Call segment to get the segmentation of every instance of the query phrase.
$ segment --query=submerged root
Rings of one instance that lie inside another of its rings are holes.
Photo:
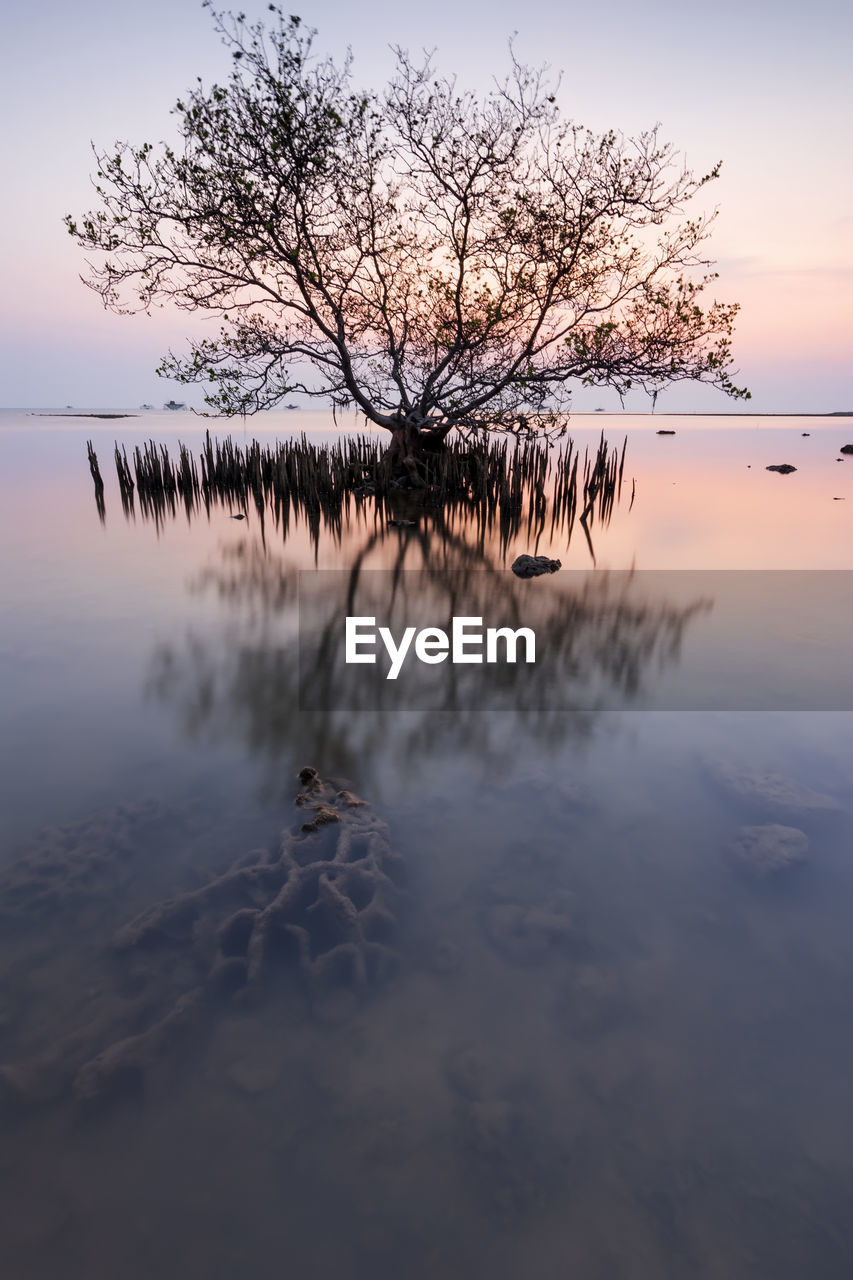
[[[39,1059],[23,1066],[0,1066],[0,1100],[15,1105],[49,1102],[69,1093],[85,1107],[141,1092],[148,1069],[200,1015],[241,993],[258,993],[279,968],[290,966],[301,976],[312,1000],[320,1000],[329,987],[363,989],[392,975],[398,961],[394,946],[401,860],[391,849],[385,824],[354,794],[325,784],[314,769],[303,769],[297,804],[312,815],[295,831],[285,829],[277,851],[253,850],[208,884],[151,907],[119,929],[113,940],[114,952],[129,981],[143,988],[135,1000],[110,1001],[100,1017]]]

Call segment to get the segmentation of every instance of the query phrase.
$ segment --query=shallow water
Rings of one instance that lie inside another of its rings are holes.
[[[200,442],[198,422],[173,413],[103,423],[0,414],[0,597],[4,602],[0,752],[0,1178],[0,1259],[14,1277],[228,1277],[294,1270],[307,1277],[684,1277],[848,1277],[853,1261],[853,1092],[851,795],[853,716],[791,709],[791,673],[765,636],[771,690],[756,705],[735,682],[724,711],[638,710],[625,669],[652,691],[678,676],[715,615],[690,616],[681,648],[662,656],[653,631],[593,629],[582,653],[610,690],[606,707],[518,699],[500,711],[488,690],[444,712],[389,703],[382,711],[300,710],[299,571],[403,568],[429,574],[439,595],[462,572],[503,573],[520,551],[553,555],[599,590],[608,570],[850,570],[853,461],[837,462],[853,424],[826,420],[576,418],[571,435],[594,448],[602,427],[615,445],[628,433],[624,489],[607,526],[538,538],[423,517],[413,532],[385,527],[363,503],[339,531],[225,512],[125,519],[111,465],[112,439]],[[235,906],[226,896],[127,957],[113,941],[143,911],[215,883],[250,849],[277,850],[281,831],[299,828],[297,770],[309,763],[369,801],[396,857],[394,971],[356,987],[315,985],[282,953],[254,998],[220,989],[156,1037],[140,1069],[120,1073],[91,1106],[73,1098],[73,1074],[126,1037],[146,1034],[204,982],[215,933]],[[793,825],[809,838],[809,858],[774,875],[753,875],[730,850],[741,826]],[[800,637],[805,667],[837,671],[839,707],[851,705],[842,663],[845,640],[828,625],[821,641]],[[250,436],[332,431],[323,416],[291,412],[250,424]],[[107,482],[105,523],[99,521],[84,451],[91,435]],[[545,624],[563,577],[531,582]],[[764,471],[785,461],[799,469],[788,477]]]

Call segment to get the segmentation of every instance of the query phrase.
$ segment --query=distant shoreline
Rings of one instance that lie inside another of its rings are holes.
[[[838,419],[853,418],[853,410],[824,412],[801,412],[687,411],[662,411],[658,412],[625,410],[578,410],[567,413],[567,418],[590,417],[645,417],[653,419],[670,417],[687,418],[742,418],[746,419],[763,418],[797,418]],[[22,412],[30,416],[52,418],[84,418],[110,420],[148,416],[133,412],[104,412],[38,411],[11,407],[0,409],[3,412]],[[319,408],[304,408],[301,413],[330,413],[331,409]],[[222,422],[234,419],[212,415],[206,420]],[[263,418],[268,413],[277,413],[279,410],[268,410],[251,417]],[[187,413],[192,413],[203,420],[205,415],[197,414],[191,409],[186,409]]]
[[[680,411],[642,412],[623,410],[616,411],[592,410],[569,412],[568,417],[591,416],[622,416],[659,418],[664,417],[713,417],[764,418],[845,418],[853,417],[853,411],[811,412],[754,412],[730,411],[726,412],[690,411]]]

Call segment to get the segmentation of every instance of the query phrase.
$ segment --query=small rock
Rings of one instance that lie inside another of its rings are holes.
[[[247,517],[242,513],[237,513],[230,518],[237,520],[243,520]]]
[[[532,556],[525,554],[519,556],[511,566],[513,573],[522,578],[529,578],[540,575],[553,573],[561,568],[561,561],[550,559],[544,556]]]
[[[798,469],[790,464],[781,464],[777,465],[771,465],[766,467],[766,470],[786,475],[794,472]]]
[[[764,879],[805,861],[809,850],[808,838],[803,831],[797,828],[775,824],[741,827],[729,847],[730,857],[752,876]]]
[[[846,445],[841,447],[840,453],[848,455],[853,455],[853,445]]]
[[[809,437],[810,435],[811,434],[807,432],[803,432],[802,435],[804,437]]]

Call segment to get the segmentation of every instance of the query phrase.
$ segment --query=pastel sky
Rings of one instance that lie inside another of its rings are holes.
[[[722,158],[724,171],[708,197],[721,208],[709,252],[718,260],[720,299],[742,303],[734,348],[742,382],[752,389],[754,413],[853,410],[853,114],[848,56],[853,45],[853,9],[823,0],[808,5],[739,0],[687,6],[674,0],[612,0],[606,5],[496,0],[434,0],[415,8],[379,0],[293,0],[294,10],[319,31],[317,49],[339,55],[352,46],[356,81],[377,86],[391,69],[390,45],[437,48],[437,64],[473,88],[505,69],[507,36],[515,30],[520,59],[564,72],[559,99],[564,114],[596,130],[611,126],[630,134],[661,121],[663,135],[684,153],[691,168],[703,172]],[[79,281],[83,255],[63,230],[62,215],[92,207],[90,139],[108,147],[115,139],[156,141],[171,132],[170,107],[196,78],[224,80],[230,62],[198,0],[44,0],[37,6],[6,6],[0,46],[2,299],[0,310],[0,406],[159,404],[178,389],[153,375],[159,358],[170,347],[179,348],[191,322],[183,313],[163,311],[150,318],[113,316]],[[683,385],[665,392],[658,410],[713,412],[744,408],[706,388]],[[619,407],[612,392],[579,392],[576,408]],[[250,17],[263,15],[266,5],[249,0],[243,6]],[[647,403],[639,398],[627,406],[641,411]]]

